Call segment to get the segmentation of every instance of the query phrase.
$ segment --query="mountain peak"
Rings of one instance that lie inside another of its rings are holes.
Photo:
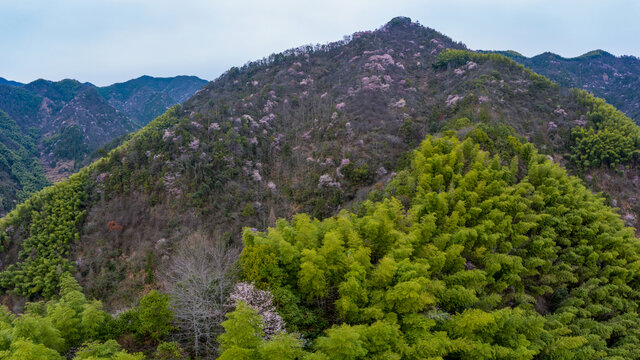
[[[386,28],[401,28],[405,27],[410,26],[413,24],[411,18],[402,16],[397,16],[392,19],[383,26]]]
[[[597,50],[590,51],[578,57],[582,59],[600,57],[615,57],[615,56],[608,52],[601,49],[597,49]]]
[[[552,59],[566,59],[561,56],[555,53],[548,51],[545,52],[540,54],[533,57],[533,58]]]

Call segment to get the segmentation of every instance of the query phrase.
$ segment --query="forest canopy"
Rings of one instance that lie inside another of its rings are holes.
[[[246,230],[240,262],[244,279],[270,291],[291,335],[263,340],[259,316],[240,304],[225,324],[224,354],[250,354],[243,358],[259,358],[265,347],[285,347],[291,356],[281,358],[299,358],[305,350],[309,359],[422,359],[426,358],[493,359],[542,359],[638,358],[638,288],[639,244],[631,229],[624,227],[617,214],[564,170],[534,151],[532,145],[510,140],[511,147],[497,154],[482,150],[489,138],[478,129],[461,142],[456,136],[428,137],[413,154],[410,167],[396,175],[381,201],[366,201],[354,212],[345,211],[325,220],[312,220],[302,213],[289,222],[281,220],[265,233]],[[254,341],[241,342],[230,339],[240,325],[256,335]],[[313,344],[302,351],[301,344]]]

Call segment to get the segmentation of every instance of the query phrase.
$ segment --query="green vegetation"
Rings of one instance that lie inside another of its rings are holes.
[[[133,327],[134,331],[142,338],[148,338],[157,342],[165,338],[170,333],[173,328],[172,324],[173,314],[169,307],[169,297],[154,290],[141,299],[138,309],[134,313],[137,320]]]
[[[575,90],[575,95],[579,103],[588,109],[587,116],[588,121],[585,127],[575,127],[571,134],[571,160],[578,167],[582,169],[596,168],[602,166],[612,166],[635,164],[640,158],[640,128],[630,119],[614,107],[606,103],[603,99],[597,98],[585,91]]]
[[[16,231],[28,225],[28,229],[23,229],[24,240],[22,240],[18,263],[7,266],[4,271],[0,272],[0,288],[31,298],[41,296],[48,298],[55,294],[60,276],[71,272],[72,266],[68,259],[70,244],[79,238],[79,229],[85,213],[84,208],[87,195],[86,190],[88,177],[87,171],[83,171],[62,182],[58,183],[35,194],[0,221],[0,238],[2,249],[6,249],[10,246],[11,238],[7,233]]]
[[[220,336],[220,360],[277,360],[296,359],[301,357],[304,353],[300,340],[294,335],[284,333],[275,335],[267,341],[264,337],[262,318],[253,308],[243,303],[239,303],[235,311],[227,314],[227,320],[222,323],[225,333]]]
[[[97,342],[86,343],[82,348],[80,348],[73,359],[76,360],[143,360],[145,359],[144,355],[139,353],[131,354],[121,350],[121,346],[114,340],[109,340],[103,343]]]
[[[601,57],[606,56],[613,57],[613,55],[603,50],[597,49],[599,50],[596,50],[590,51],[578,57],[580,59],[585,59]]]
[[[180,105],[176,105],[141,129],[132,135],[121,145],[110,151],[108,155],[91,165],[91,169],[96,172],[104,172],[108,171],[111,175],[107,180],[104,186],[107,194],[118,193],[128,193],[133,188],[141,186],[149,190],[160,185],[154,177],[162,174],[153,173],[151,168],[147,166],[141,167],[142,163],[148,163],[152,159],[145,159],[141,157],[148,149],[154,149],[158,152],[163,153],[178,148],[174,144],[163,141],[163,132],[177,124],[179,120]]]
[[[38,109],[42,102],[42,97],[21,87],[0,85],[0,109],[7,113],[23,128],[36,127],[40,125],[37,122],[36,116]]]
[[[63,159],[68,159],[78,161],[82,160],[88,151],[88,145],[87,145],[81,129],[77,126],[69,126],[61,129],[59,133],[50,138],[46,139],[45,142],[56,157]]]
[[[88,300],[82,293],[81,288],[70,274],[65,274],[60,278],[59,297],[54,300],[28,303],[23,314],[17,316],[12,314],[5,308],[0,308],[0,359],[24,360],[37,359],[64,359],[63,355],[75,352],[74,360],[141,360],[146,358],[142,353],[128,354],[115,339],[124,339],[133,336],[142,344],[149,343],[159,343],[154,359],[182,359],[182,350],[174,343],[160,342],[170,332],[173,315],[169,309],[168,297],[153,291],[142,298],[136,307],[114,318],[103,310],[101,302]]]
[[[640,356],[637,307],[640,296],[637,283],[640,245],[629,228],[625,228],[616,214],[577,180],[536,152],[531,145],[511,141],[512,148],[499,154],[484,151],[476,140],[487,136],[477,130],[462,142],[455,137],[429,138],[414,152],[411,168],[400,172],[388,187],[386,199],[380,202],[365,202],[356,213],[344,211],[337,216],[320,221],[299,214],[290,222],[282,220],[266,233],[246,231],[240,262],[245,279],[272,291],[290,331],[298,331],[311,343],[309,359],[401,359],[446,358],[475,359],[547,359],[634,358]],[[296,358],[301,341],[288,337],[284,346],[278,338],[265,343],[260,338],[260,317],[240,305],[224,325],[227,333],[220,338],[223,348],[234,354],[254,354],[274,342],[273,346],[291,349],[290,359]],[[308,325],[300,314],[315,313],[320,320]]]
[[[79,286],[69,274],[60,277],[60,298],[52,301],[27,304],[25,312],[18,316],[13,315],[5,308],[0,309],[0,359],[23,360],[37,359],[42,360],[62,360],[69,350],[82,346],[72,359],[113,360],[139,360],[145,358],[140,354],[131,355],[121,349],[120,345],[115,340],[106,340],[115,335],[112,331],[115,320],[103,310],[100,302],[87,300],[83,294]]]
[[[38,79],[22,87],[23,89],[31,91],[35,94],[49,99],[55,102],[62,101],[67,102],[71,100],[81,91],[87,86],[79,82],[79,81],[71,79],[65,79],[55,82],[42,79]]]
[[[345,178],[355,185],[359,185],[361,186],[370,183],[373,177],[368,165],[363,163],[361,166],[357,166],[353,163],[350,163],[345,166],[341,170]]]
[[[480,53],[467,50],[448,49],[439,53],[433,65],[434,68],[439,69],[449,67],[457,67],[465,65],[470,61],[480,64],[482,64],[488,61],[497,65],[505,65],[512,69],[517,69],[526,73],[528,78],[540,89],[558,87],[556,84],[545,77],[534,72],[504,55],[496,53]]]
[[[44,176],[42,168],[37,159],[36,136],[24,135],[14,120],[9,117],[6,113],[0,110],[0,212],[4,209],[12,209],[15,205],[12,201],[22,202],[26,200],[30,195],[46,186],[48,182]]]

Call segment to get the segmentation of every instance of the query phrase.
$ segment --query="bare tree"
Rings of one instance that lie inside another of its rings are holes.
[[[238,257],[240,250],[238,246],[230,246],[219,240],[210,240],[200,232],[196,232],[180,244],[172,257],[172,261],[165,276],[166,287],[172,299],[172,304],[175,315],[175,324],[178,328],[177,340],[184,344],[196,356],[210,356],[215,354],[217,346],[216,338],[222,331],[221,325],[227,309],[227,297],[235,282],[234,265]]]

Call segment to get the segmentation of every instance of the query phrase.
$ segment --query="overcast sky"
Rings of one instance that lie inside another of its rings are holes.
[[[0,77],[25,82],[41,78],[56,80],[71,78],[103,85],[124,81],[143,75],[161,76],[194,75],[210,80],[214,79],[230,67],[299,45],[339,40],[345,34],[378,28],[395,16],[406,16],[466,44],[473,49],[514,49],[530,57],[548,50],[569,58],[599,48],[617,55],[640,55],[640,1],[632,0],[539,0],[448,0],[444,1],[420,0],[324,0],[318,1],[254,0],[0,0]]]

